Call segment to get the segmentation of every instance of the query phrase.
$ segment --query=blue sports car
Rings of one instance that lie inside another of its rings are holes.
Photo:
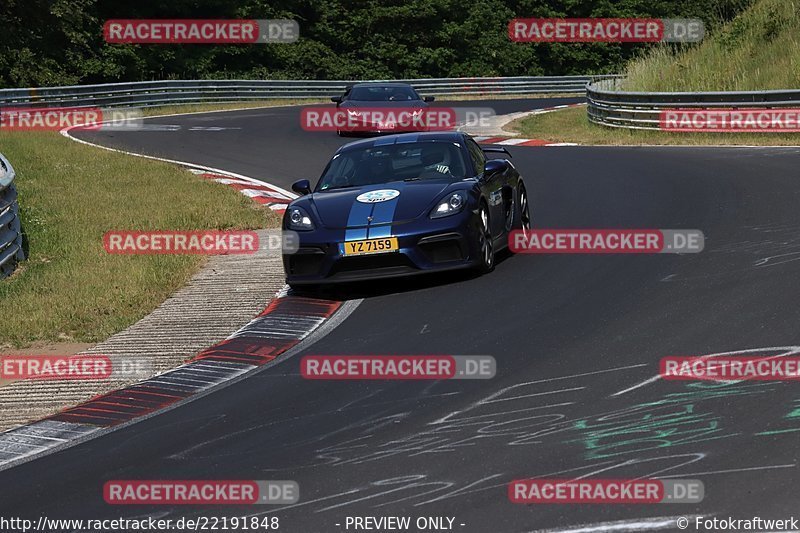
[[[494,269],[496,251],[507,246],[507,236],[511,229],[530,229],[529,199],[522,178],[509,160],[507,149],[500,147],[481,147],[467,134],[460,132],[432,132],[399,134],[353,142],[339,148],[326,167],[313,192],[308,180],[297,181],[292,187],[301,196],[287,206],[282,227],[299,235],[299,250],[284,251],[283,259],[288,285],[295,287],[349,281],[401,276],[430,272],[469,268],[485,273]],[[499,155],[503,158],[487,158],[487,154]]]

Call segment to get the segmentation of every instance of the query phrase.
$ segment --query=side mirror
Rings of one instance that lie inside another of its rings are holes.
[[[301,195],[306,195],[312,193],[311,188],[309,180],[305,179],[296,181],[292,185],[292,190],[297,193]]]
[[[342,97],[340,96],[335,96],[330,98],[331,101],[338,104],[342,102]]]
[[[423,102],[432,102],[436,99],[435,98],[434,96],[425,96],[423,100],[425,101]]]
[[[498,173],[502,173],[508,170],[509,164],[507,160],[503,159],[493,159],[486,162],[484,168],[484,176],[490,176]]]

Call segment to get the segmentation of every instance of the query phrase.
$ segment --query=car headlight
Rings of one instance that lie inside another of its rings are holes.
[[[314,225],[308,213],[302,207],[290,207],[287,211],[288,228],[294,230],[299,231],[310,230],[314,229]]]
[[[462,211],[467,203],[467,198],[465,192],[457,191],[445,197],[430,213],[430,218],[439,218],[453,215]]]

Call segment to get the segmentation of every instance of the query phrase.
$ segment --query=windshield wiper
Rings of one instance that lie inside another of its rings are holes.
[[[320,189],[321,192],[333,190],[343,189],[356,187],[359,185],[355,185],[349,184],[351,185],[343,185],[331,187],[324,188]]]
[[[451,180],[460,179],[456,177],[451,175],[450,176],[442,174],[443,175],[434,175],[423,177],[418,176],[416,177],[406,178],[403,180],[404,182],[424,180],[450,179]]]

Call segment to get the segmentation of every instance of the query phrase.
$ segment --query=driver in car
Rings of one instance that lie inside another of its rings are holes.
[[[362,186],[365,185],[381,183],[385,181],[387,176],[391,176],[392,172],[390,158],[386,155],[373,155],[359,164],[350,182],[350,185]]]
[[[401,90],[397,89],[397,90],[393,91],[389,98],[389,101],[398,101],[409,100],[410,98],[408,95]]]
[[[430,145],[423,148],[421,157],[424,167],[422,175],[430,175],[436,173],[444,175],[450,174],[449,159],[449,153],[448,146],[443,143],[430,143]]]

